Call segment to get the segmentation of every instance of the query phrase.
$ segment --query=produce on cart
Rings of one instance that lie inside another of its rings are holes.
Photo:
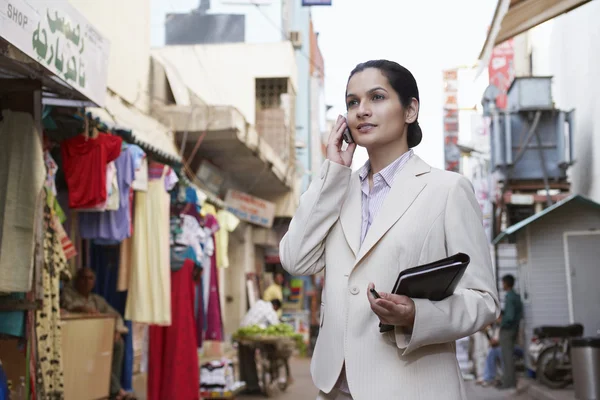
[[[258,350],[258,356],[255,360],[256,366],[256,374],[259,379],[260,391],[268,396],[273,395],[277,389],[284,391],[286,390],[290,380],[289,359],[296,348],[302,349],[305,345],[302,335],[295,332],[292,326],[282,323],[265,328],[255,325],[241,328],[233,335],[233,339],[240,344],[240,351],[244,348],[249,348],[255,351]]]

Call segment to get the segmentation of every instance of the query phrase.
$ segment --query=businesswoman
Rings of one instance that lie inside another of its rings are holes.
[[[329,137],[326,160],[321,171],[301,198],[299,207],[280,246],[280,256],[285,269],[293,275],[310,275],[326,269],[319,335],[311,366],[314,383],[320,390],[319,399],[340,399],[449,400],[466,398],[455,352],[454,340],[470,335],[495,320],[500,310],[487,242],[483,229],[480,210],[469,181],[461,175],[433,168],[414,154],[412,149],[420,143],[423,135],[418,123],[419,95],[415,79],[407,69],[393,62],[377,59],[359,65],[351,72],[346,91],[347,121],[340,115]],[[438,260],[459,252],[467,253],[472,259],[454,295],[438,302],[389,294],[399,273],[404,269]],[[366,147],[370,159],[359,171],[352,173],[350,166],[356,145]],[[342,134],[348,125],[355,143],[342,150]],[[381,334],[378,327],[379,322],[395,326],[394,330]],[[368,293],[374,286],[383,298],[377,299]]]

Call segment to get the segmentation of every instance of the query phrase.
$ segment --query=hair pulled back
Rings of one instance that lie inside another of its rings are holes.
[[[352,76],[369,68],[377,68],[387,78],[389,83],[397,94],[403,107],[409,107],[413,98],[420,102],[417,84],[415,78],[409,70],[395,62],[387,60],[372,60],[357,65],[350,74],[348,81],[352,78]],[[416,119],[414,122],[408,125],[407,136],[408,148],[416,147],[422,140],[422,131]]]

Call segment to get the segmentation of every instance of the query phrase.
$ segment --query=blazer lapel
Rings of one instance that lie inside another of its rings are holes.
[[[357,173],[353,173],[351,179],[349,190],[345,201],[342,207],[340,215],[340,220],[343,232],[348,244],[356,257],[359,251],[362,219],[362,195],[360,179]]]
[[[378,213],[375,218],[356,257],[355,267],[362,260],[384,235],[402,216],[410,207],[426,185],[425,180],[418,177],[431,171],[431,167],[419,158],[418,156],[414,155],[395,178],[391,189]],[[355,218],[360,221],[362,218]]]

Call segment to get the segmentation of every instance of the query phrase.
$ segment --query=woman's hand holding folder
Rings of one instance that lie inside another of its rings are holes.
[[[372,310],[379,318],[381,323],[387,325],[400,326],[411,330],[413,326],[415,317],[415,305],[413,300],[406,296],[387,293],[379,293],[380,297],[379,299],[375,298],[371,293],[371,289],[374,289],[374,284],[370,282],[367,292],[368,299]]]

